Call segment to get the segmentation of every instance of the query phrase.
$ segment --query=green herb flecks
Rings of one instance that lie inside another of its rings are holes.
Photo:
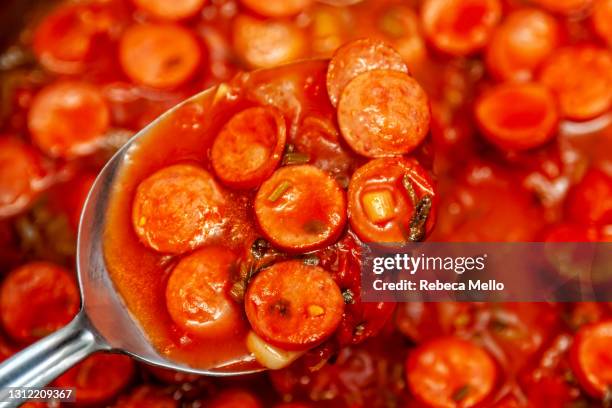
[[[291,183],[288,181],[282,181],[282,182],[277,185],[277,186],[268,197],[268,201],[273,202],[275,202],[280,199],[285,192],[291,187]]]
[[[402,179],[402,184],[404,188],[407,192],[409,196],[414,207],[416,207],[418,203],[418,198],[416,192],[408,174],[405,174]]]
[[[283,165],[292,165],[305,164],[310,162],[310,157],[309,155],[305,153],[295,152],[289,152],[284,155],[282,162]]]

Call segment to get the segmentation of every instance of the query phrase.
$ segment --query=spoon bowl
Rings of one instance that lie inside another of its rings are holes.
[[[107,211],[113,187],[123,166],[130,163],[131,156],[150,132],[188,102],[207,105],[215,95],[217,87],[212,87],[187,99],[163,114],[135,135],[112,157],[99,174],[90,191],[82,212],[77,245],[77,272],[82,302],[80,311],[71,323],[20,352],[0,365],[0,401],[6,401],[6,390],[17,387],[42,387],[87,356],[97,351],[104,351],[124,353],[148,364],[189,373],[212,376],[230,376],[248,374],[264,370],[251,355],[238,356],[231,360],[219,362],[215,366],[206,369],[194,368],[182,363],[168,360],[151,345],[145,333],[131,314],[117,292],[106,267],[103,248],[103,237]],[[1,405],[7,407],[18,406],[21,402],[17,401],[14,405]]]

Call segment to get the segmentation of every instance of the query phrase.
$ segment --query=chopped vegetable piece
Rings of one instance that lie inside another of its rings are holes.
[[[2,136],[0,139],[0,219],[16,215],[27,207],[37,195],[39,188],[38,184],[45,175],[41,163],[40,159],[34,150],[17,138]]]
[[[493,359],[485,350],[468,341],[450,337],[442,337],[423,343],[409,354],[406,364],[406,373],[408,385],[413,395],[428,406],[443,407],[472,407],[483,402],[491,393],[496,385],[497,377],[497,368]]]
[[[289,152],[284,155],[282,162],[283,165],[287,165],[306,164],[310,161],[310,157],[308,154],[297,152]]]
[[[56,379],[53,385],[57,387],[68,388],[74,388],[76,402],[79,404],[98,404],[108,401],[114,397],[124,388],[129,384],[133,377],[135,369],[135,363],[127,356],[114,354],[98,353],[87,358],[72,368]]]
[[[395,217],[395,207],[392,193],[386,189],[381,191],[374,191],[363,194],[362,199],[362,205],[367,216],[372,222],[377,223],[388,221]]]
[[[72,275],[66,270],[54,264],[42,262],[30,262],[14,270],[7,275],[0,288],[0,317],[5,331],[15,340],[24,343],[29,343],[47,335],[67,324],[77,313],[80,303],[78,288]]]
[[[200,337],[222,337],[235,331],[240,327],[240,313],[236,304],[228,297],[227,292],[230,286],[230,274],[237,261],[236,255],[228,249],[222,247],[210,246],[199,250],[182,259],[173,270],[168,281],[166,289],[166,303],[169,314],[175,323],[184,330]]]
[[[309,165],[283,167],[276,171],[269,180],[263,183],[255,199],[255,214],[260,227],[268,239],[272,244],[289,251],[304,252],[322,247],[334,241],[339,235],[345,225],[346,217],[346,202],[343,192],[334,179],[321,170]]]
[[[298,261],[284,261],[276,264],[258,273],[249,285],[245,299],[245,310],[253,329],[261,338],[275,346],[289,350],[303,350],[321,342],[331,335],[340,322],[344,306],[344,302],[340,289],[326,270],[316,266],[308,266]],[[315,302],[315,313],[310,313]]]
[[[419,199],[414,188],[413,183],[409,174],[405,174],[402,178],[402,185],[408,194],[409,197],[414,207],[415,206],[416,207],[418,203]]]
[[[274,346],[261,339],[255,332],[250,331],[247,337],[247,348],[255,357],[260,364],[269,369],[274,370],[284,368],[303,355],[305,351],[287,351]]]
[[[583,326],[577,333],[572,345],[570,356],[573,372],[582,387],[592,396],[598,398],[603,398],[607,392],[612,382],[612,367],[610,353],[612,345],[612,321],[608,319],[592,324]]]
[[[258,0],[239,0],[243,5],[256,12],[264,16],[275,17],[290,16],[303,11],[312,4],[313,0],[268,0],[264,1]]]
[[[306,49],[306,40],[304,31],[291,21],[283,20],[265,20],[247,15],[239,15],[233,21],[233,45],[236,53],[245,64],[252,68],[272,67],[295,60],[303,56]]]
[[[612,51],[592,46],[574,46],[558,49],[547,61],[540,72],[540,82],[551,89],[557,98],[562,115],[568,119],[581,120],[591,119],[609,110],[612,106]]]
[[[499,0],[425,0],[421,10],[421,19],[425,35],[434,46],[441,51],[454,56],[462,56],[472,54],[485,46],[493,30],[501,18],[502,9]]]
[[[64,80],[47,85],[36,96],[33,101],[28,114],[28,127],[34,143],[48,155],[54,157],[71,158],[91,153],[99,147],[99,143],[105,132],[109,127],[110,115],[108,106],[101,93],[96,87],[87,83],[70,80]]]
[[[135,232],[143,244],[157,251],[178,254],[194,249],[219,234],[227,220],[223,210],[226,204],[224,194],[210,174],[201,168],[192,165],[178,164],[161,169],[140,183],[137,189],[133,204],[132,217]]]
[[[272,106],[249,108],[235,115],[227,122],[215,140],[211,152],[211,161],[216,174],[222,182],[235,188],[252,188],[258,186],[271,175],[280,161],[285,147],[286,135],[286,129],[285,120],[280,112]]]
[[[147,12],[160,19],[175,20],[179,20],[190,17],[198,13],[206,2],[206,0],[133,0],[134,4],[139,8]]]
[[[485,60],[488,70],[497,78],[503,80],[530,80],[535,72],[544,61],[555,49],[558,45],[560,40],[560,28],[554,17],[538,9],[529,8],[527,9],[520,9],[509,14],[502,24],[496,29],[487,47]]]
[[[399,155],[411,152],[423,141],[429,131],[430,119],[430,110],[427,96],[417,81],[406,74],[397,71],[375,70],[359,75],[348,84],[342,93],[338,107],[338,120],[342,135],[347,142],[357,153],[369,157],[378,157]]]
[[[202,59],[202,50],[195,37],[190,31],[178,25],[145,23],[131,26],[124,32],[119,45],[119,57],[122,68],[128,77],[135,82],[156,88],[174,88],[188,81],[194,74]]]
[[[307,306],[307,312],[310,317],[314,317],[321,316],[325,314],[325,309],[319,305],[315,304],[314,304]]]
[[[350,81],[362,73],[374,70],[389,70],[408,73],[408,68],[397,51],[392,48],[384,42],[368,38],[350,42],[337,49],[332,58],[329,64],[327,74],[327,88],[330,99],[333,106],[337,106],[342,93]]]
[[[268,201],[273,202],[271,203],[275,202],[282,197],[283,194],[291,187],[291,183],[287,181],[283,181],[276,187],[268,197]]]
[[[423,168],[414,159],[396,158],[385,158],[373,160],[356,170],[349,184],[348,197],[349,219],[352,228],[363,241],[370,242],[404,242],[416,239],[420,239],[433,228],[436,215],[435,194],[432,181]],[[368,196],[382,193],[389,196],[388,201],[393,204],[389,208],[392,212],[385,210],[384,216],[372,215],[372,210],[368,208]],[[404,188],[408,183],[412,190]],[[413,201],[416,196],[417,202]]]
[[[522,150],[540,147],[552,139],[555,135],[559,119],[554,97],[548,89],[538,84],[530,83],[506,83],[493,88],[478,99],[475,106],[476,120],[484,135],[490,142],[503,149],[512,150]]]

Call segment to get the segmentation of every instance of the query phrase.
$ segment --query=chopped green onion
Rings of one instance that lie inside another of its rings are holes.
[[[418,198],[416,192],[412,183],[409,176],[406,173],[402,179],[402,184],[403,186],[406,190],[411,200],[414,207],[416,207],[416,206],[418,202]]]
[[[287,181],[283,181],[276,187],[268,197],[268,201],[273,202],[274,202],[281,198],[284,193],[291,187],[291,183]]]
[[[284,165],[290,165],[305,164],[309,162],[310,161],[310,157],[309,155],[305,153],[295,152],[290,152],[285,154],[283,158],[282,163]]]

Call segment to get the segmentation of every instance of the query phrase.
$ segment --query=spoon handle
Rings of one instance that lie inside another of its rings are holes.
[[[22,399],[11,400],[10,391],[16,388],[44,387],[62,373],[95,351],[111,349],[90,329],[87,319],[82,312],[78,314],[67,326],[40,340],[0,364],[0,407],[5,408],[16,407],[26,402]]]

